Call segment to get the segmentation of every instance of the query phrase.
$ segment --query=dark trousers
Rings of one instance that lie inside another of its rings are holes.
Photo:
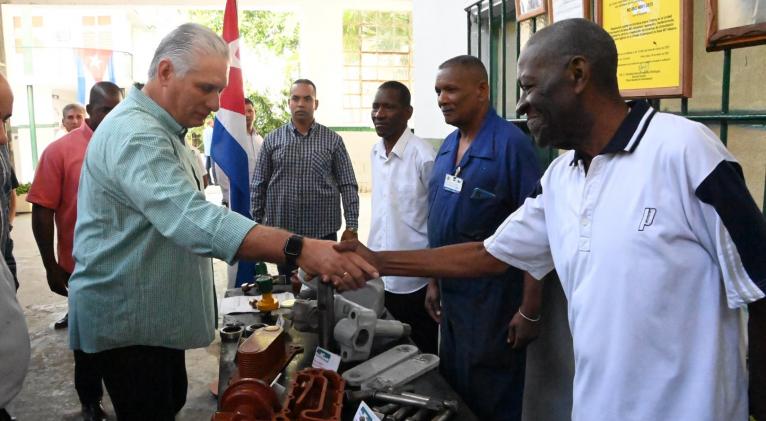
[[[281,265],[277,265],[279,275],[283,275],[289,280],[293,271],[299,268],[295,265],[286,263]],[[322,240],[328,240],[337,242],[337,233],[333,233],[319,238]]]
[[[147,346],[130,346],[100,352],[93,354],[102,368],[104,382],[113,404],[118,420],[122,421],[143,420],[174,420],[175,416],[185,404],[188,385],[185,364],[185,354],[184,350]]]
[[[13,253],[14,244],[9,232],[9,236],[7,239],[4,250],[4,255],[3,257],[14,279],[15,286],[18,291],[19,285],[17,274],[17,265]]]
[[[411,326],[411,332],[410,337],[413,341],[423,353],[437,354],[438,350],[438,325],[428,314],[425,308],[425,300],[427,287],[424,287],[419,290],[408,294],[398,294],[385,291],[385,306],[394,318]]]
[[[74,357],[75,364],[74,377],[74,382],[80,401],[83,405],[96,403],[102,400],[103,393],[101,369],[97,358],[93,354],[89,354],[79,350],[74,350]]]

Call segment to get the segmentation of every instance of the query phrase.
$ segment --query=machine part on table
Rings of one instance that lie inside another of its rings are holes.
[[[371,352],[373,340],[377,337],[398,339],[409,335],[411,330],[409,325],[396,320],[379,319],[374,311],[352,302],[343,296],[335,295],[335,304],[336,323],[333,332],[339,348],[339,352],[343,361],[361,361],[367,359]]]
[[[405,421],[425,421],[430,411],[429,409],[425,408],[420,408],[416,413],[412,415],[405,419]]]
[[[292,320],[295,329],[301,332],[318,332],[319,326],[319,319],[317,311],[317,300],[312,300],[296,299],[290,316]]]
[[[433,418],[432,417],[432,421],[446,421],[450,419],[456,412],[456,410],[448,408],[442,411]]]
[[[319,345],[326,350],[334,350],[332,337],[333,327],[335,326],[334,291],[332,284],[322,282],[318,283],[317,313],[319,320]]]
[[[270,312],[279,308],[279,303],[274,299],[272,294],[273,288],[273,280],[270,275],[256,277],[255,283],[258,291],[261,293],[262,298],[256,302],[255,308],[262,312]]]
[[[340,375],[332,371],[312,368],[308,368],[297,373],[291,384],[288,399],[280,415],[276,417],[276,421],[340,421],[345,385],[345,382]]]
[[[396,403],[402,405],[421,407],[436,411],[441,411],[447,408],[457,410],[459,403],[455,400],[444,400],[407,392],[402,393],[398,393],[369,390],[361,390],[359,391],[352,391],[346,392],[346,398],[351,402],[371,399],[386,402]]]
[[[319,332],[319,345],[334,352],[333,339],[337,342],[337,350],[344,362],[365,360],[369,357],[373,341],[376,337],[397,339],[409,335],[411,329],[409,325],[395,320],[380,319],[384,312],[384,293],[382,280],[378,279],[367,282],[365,287],[353,293],[334,294],[330,285],[315,280],[306,284],[318,291],[317,301],[297,299],[293,307],[292,318],[296,330],[307,332]],[[352,300],[362,301],[373,308],[367,307]]]
[[[249,338],[256,330],[268,326],[264,323],[255,323],[245,327],[243,334],[244,339],[245,338]]]
[[[220,401],[219,410],[211,417],[212,421],[273,421],[282,409],[275,393],[267,384],[257,379],[245,378],[232,383],[228,389],[222,395]]]
[[[409,382],[438,367],[439,363],[439,357],[433,354],[421,354],[409,358],[384,371],[373,378],[362,383],[361,388],[378,390],[391,389]]]
[[[227,325],[220,329],[221,347],[219,365],[219,378],[218,382],[217,393],[219,408],[221,408],[221,398],[228,385],[228,381],[237,372],[237,367],[234,361],[238,346],[243,330],[241,326]]]
[[[415,411],[417,409],[407,406],[403,406],[400,408],[390,416],[386,417],[387,421],[389,419],[392,421],[403,421],[407,416],[409,414]]]
[[[290,361],[295,354],[302,351],[302,347],[293,346],[287,342],[287,337],[282,328],[275,326],[267,326],[254,331],[252,335],[240,345],[237,354],[237,364],[240,378],[255,378],[271,383]]]
[[[388,403],[381,406],[377,406],[370,408],[375,412],[377,412],[386,415],[391,414],[396,411],[399,407],[401,405],[399,405],[395,403]]]
[[[419,351],[415,345],[403,344],[394,347],[344,372],[343,377],[350,386],[359,386],[364,382],[368,381],[399,363],[409,358],[417,355]]]

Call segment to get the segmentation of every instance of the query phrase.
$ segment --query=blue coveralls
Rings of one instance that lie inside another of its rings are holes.
[[[482,278],[452,278],[440,280],[442,307],[441,325],[440,370],[448,382],[481,420],[520,420],[524,379],[525,351],[512,351],[506,341],[509,323],[521,302],[523,289],[522,271],[512,268],[502,275]],[[428,231],[430,247],[436,247],[458,243],[485,240],[518,207],[537,185],[540,174],[538,159],[531,140],[520,129],[498,116],[491,108],[486,114],[479,133],[461,159],[459,165],[455,165],[460,134],[458,129],[445,139],[436,157],[429,187],[429,206]],[[455,174],[458,166],[463,183],[460,193],[451,192],[444,188],[446,174]]]

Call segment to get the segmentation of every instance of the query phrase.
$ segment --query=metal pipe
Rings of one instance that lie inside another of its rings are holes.
[[[507,77],[506,73],[507,61],[506,34],[505,30],[506,22],[506,7],[505,9],[506,0],[501,0],[501,19],[500,32],[502,39],[501,43],[502,57],[502,92],[501,96],[502,104],[501,112],[504,119],[506,118],[507,98],[506,100],[507,90]]]
[[[38,154],[36,124],[35,110],[34,93],[33,85],[27,85],[26,90],[27,96],[28,114],[30,135],[30,139],[33,169],[36,169],[39,157]]]
[[[471,10],[473,6],[471,6],[466,9],[467,25],[467,54],[470,55],[471,53],[471,31],[472,27]]]
[[[481,61],[481,6],[479,1],[479,5],[477,15],[477,56]]]
[[[218,408],[221,409],[221,399],[228,386],[230,379],[237,370],[235,359],[238,348],[240,338],[242,334],[243,330],[241,326],[231,325],[227,325],[220,329],[221,347],[219,365],[218,398]]]
[[[317,284],[317,308],[319,323],[319,343],[321,347],[327,350],[333,351],[333,334],[335,322],[334,309],[334,290],[332,284],[320,281]]]
[[[431,420],[434,421],[446,421],[450,419],[455,413],[456,412],[451,409],[445,409],[445,410],[441,412]]]
[[[730,85],[731,63],[731,49],[725,49],[724,54],[722,84],[721,113],[725,115],[729,113]],[[720,134],[720,138],[724,145],[727,145],[728,139],[728,120],[721,120]]]
[[[490,103],[494,108],[495,104],[497,85],[496,63],[493,61],[493,57],[497,57],[494,46],[493,27],[493,0],[488,0],[488,42],[489,58],[490,80]]]
[[[521,44],[521,25],[518,20],[516,23],[516,57],[517,61],[520,54]],[[515,104],[518,105],[520,98],[520,87],[518,83],[514,83],[515,89]],[[521,116],[518,112],[514,112],[517,119]]]

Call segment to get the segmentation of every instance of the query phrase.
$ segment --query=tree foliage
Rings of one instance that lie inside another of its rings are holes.
[[[299,29],[297,22],[292,13],[286,13],[258,10],[239,11],[239,23],[240,39],[243,44],[256,50],[266,50],[275,56],[283,58],[290,65],[297,67],[298,63]],[[256,120],[254,124],[258,133],[264,136],[289,120],[290,115],[287,109],[287,99],[289,94],[288,90],[280,90],[276,96],[270,93],[257,91],[246,85],[245,90],[245,96],[253,101],[256,112]],[[223,10],[189,10],[190,21],[198,23],[207,27],[217,33],[222,33],[223,19]],[[191,130],[192,137],[201,139],[202,128]],[[285,87],[289,83],[291,71],[285,73]]]
[[[299,28],[292,18],[292,14],[287,13],[257,10],[246,10],[239,13],[239,24],[240,36],[243,41],[252,47],[264,46],[278,55],[287,56],[296,53],[299,43]],[[189,14],[190,20],[205,26],[220,34],[223,26],[223,11],[217,10],[191,10]]]

